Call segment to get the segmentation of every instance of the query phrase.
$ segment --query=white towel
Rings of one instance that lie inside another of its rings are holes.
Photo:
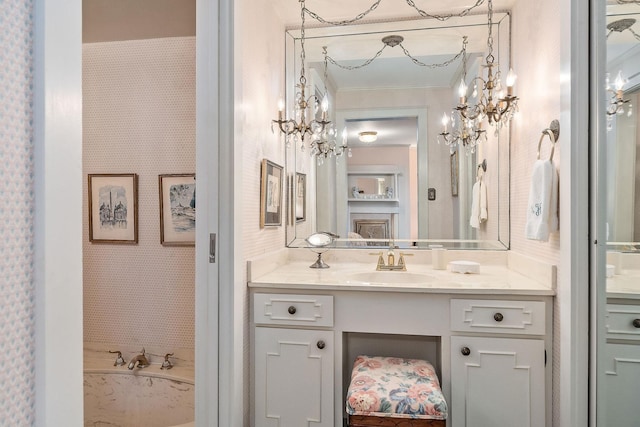
[[[479,228],[481,223],[488,219],[487,202],[487,191],[486,186],[480,178],[474,185],[472,191],[472,198],[470,222],[471,227],[475,228]]]
[[[529,199],[527,207],[527,220],[525,228],[525,232],[526,238],[541,241],[548,241],[549,234],[558,229],[558,176],[554,164],[549,160],[537,160],[534,165],[532,173],[531,180]]]

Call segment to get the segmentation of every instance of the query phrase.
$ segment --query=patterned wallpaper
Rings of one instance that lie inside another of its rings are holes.
[[[151,348],[169,352],[179,349],[194,349],[194,310],[195,274],[194,247],[163,247],[160,242],[160,226],[158,174],[195,173],[195,37],[84,44],[83,49],[83,159],[84,181],[83,211],[84,295],[84,342]],[[138,177],[139,244],[118,244],[90,243],[88,234],[87,173],[137,173]]]
[[[29,0],[2,0],[0,4],[0,221],[0,330],[0,426],[25,426],[33,424],[35,415],[34,398],[35,381],[34,376],[34,318],[33,235],[34,208],[33,181],[32,88],[32,47],[33,3]]]

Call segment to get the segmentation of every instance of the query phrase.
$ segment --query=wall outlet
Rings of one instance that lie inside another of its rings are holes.
[[[428,188],[428,199],[429,201],[433,201],[436,200],[436,189],[434,188]]]

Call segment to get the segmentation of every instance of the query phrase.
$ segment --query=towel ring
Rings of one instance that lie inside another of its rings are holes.
[[[482,162],[477,165],[476,174],[476,179],[482,179],[487,168],[487,163],[485,158]],[[479,172],[482,170],[482,173]]]
[[[553,120],[550,125],[550,127],[542,131],[542,134],[539,141],[537,155],[537,159],[540,160],[540,155],[541,145],[545,135],[549,136],[552,144],[549,161],[552,161],[555,148],[556,142],[559,137],[559,123],[557,120]]]

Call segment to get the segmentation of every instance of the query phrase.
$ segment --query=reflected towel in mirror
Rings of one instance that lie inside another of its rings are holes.
[[[488,219],[487,202],[487,189],[481,177],[475,183],[472,190],[472,198],[470,222],[471,227],[475,228],[479,228],[481,223]]]

